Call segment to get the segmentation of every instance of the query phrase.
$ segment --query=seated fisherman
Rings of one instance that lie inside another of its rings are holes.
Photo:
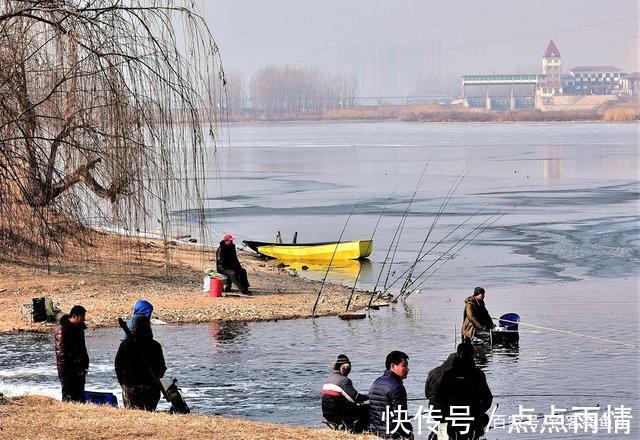
[[[486,413],[491,407],[493,397],[486,380],[485,374],[474,364],[474,347],[468,343],[460,343],[457,348],[456,355],[450,367],[443,372],[441,379],[435,390],[435,396],[432,404],[442,410],[441,415],[444,420],[454,416],[454,412],[459,415],[462,410],[472,420],[447,423],[447,431],[449,439],[462,440],[475,440],[482,436],[489,421],[489,417]]]
[[[351,380],[347,377],[351,370],[351,364],[349,358],[342,353],[332,365],[332,372],[325,381],[322,390],[322,404],[323,416],[328,422],[339,425],[343,424],[349,431],[358,433],[363,432],[368,425],[368,407],[365,402],[369,399],[367,395],[358,393],[354,387]]]
[[[475,287],[473,295],[465,299],[465,309],[463,315],[463,323],[461,329],[462,338],[463,342],[470,342],[474,336],[483,338],[495,325],[492,320],[490,315],[485,306],[484,300],[485,296],[485,290],[481,287]]]
[[[249,284],[246,270],[241,265],[238,259],[235,245],[232,241],[236,238],[229,234],[224,234],[223,239],[220,243],[216,253],[216,261],[217,271],[222,274],[227,275],[243,294],[248,295],[252,294],[249,290]]]

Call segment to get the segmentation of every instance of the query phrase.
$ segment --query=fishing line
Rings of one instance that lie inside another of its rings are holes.
[[[511,320],[502,319],[504,322],[515,323],[526,326],[543,330],[560,333],[592,339],[611,343],[626,346],[632,348],[638,348],[638,346],[629,343],[621,342],[605,338],[588,335],[559,329],[558,329],[520,322],[510,321]],[[493,317],[491,319],[499,319]]]

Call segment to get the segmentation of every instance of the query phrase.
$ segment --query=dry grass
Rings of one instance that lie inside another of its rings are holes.
[[[198,415],[173,415],[90,405],[62,403],[54,399],[43,397],[23,397],[10,399],[0,399],[0,439],[44,439],[75,439],[102,440],[148,438],[159,440],[190,439],[251,439],[260,440],[283,439],[307,439],[311,440],[332,439],[373,439],[371,436],[356,436],[323,429],[312,429],[226,418]]]
[[[75,304],[81,304],[87,309],[88,326],[93,327],[117,326],[117,317],[129,315],[136,300],[142,298],[149,300],[155,307],[154,316],[170,323],[197,323],[221,320],[250,321],[309,317],[320,283],[299,277],[289,269],[280,269],[273,264],[255,258],[252,253],[239,251],[239,257],[248,271],[255,297],[251,298],[228,297],[214,298],[202,294],[203,269],[215,266],[214,250],[203,246],[155,240],[135,239],[94,232],[87,243],[67,243],[63,254],[59,255],[48,273],[46,265],[27,257],[22,253],[4,253],[0,263],[0,332],[24,331],[50,331],[52,326],[45,324],[31,324],[20,312],[20,305],[30,303],[33,297],[48,296],[65,312]],[[323,290],[324,301],[319,306],[318,315],[335,315],[344,310],[350,288],[330,283]],[[356,306],[363,306],[367,298],[361,294],[356,301]],[[167,272],[167,264],[172,267]]]
[[[640,120],[640,109],[631,107],[617,107],[615,108],[611,108],[604,110],[602,118],[603,121],[612,122],[624,122],[635,121]]]
[[[528,110],[488,111],[484,109],[466,108],[455,106],[442,106],[434,104],[422,105],[382,105],[376,106],[359,106],[331,109],[324,113],[312,114],[287,114],[269,115],[250,113],[231,116],[231,122],[270,121],[319,121],[396,120],[408,122],[550,122],[595,121],[626,122],[640,119],[640,110],[632,106],[628,106],[589,110],[560,110],[552,111]]]
[[[424,111],[407,111],[400,114],[398,118],[399,120],[411,122],[548,122],[571,121],[597,121],[603,118],[597,111],[553,111],[527,110],[503,111],[488,111],[483,109],[463,108],[453,109],[441,108]]]

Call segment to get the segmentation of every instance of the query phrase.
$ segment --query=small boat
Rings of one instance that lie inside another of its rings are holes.
[[[304,243],[273,243],[253,241],[243,241],[244,244],[256,252],[263,255],[273,258],[277,258],[285,260],[311,260],[328,261],[332,259],[337,260],[350,260],[363,259],[369,256],[372,250],[373,244],[373,240],[362,240],[358,241],[338,242]]]

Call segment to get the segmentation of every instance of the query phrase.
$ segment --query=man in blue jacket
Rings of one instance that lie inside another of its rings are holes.
[[[409,371],[408,362],[408,355],[400,351],[392,351],[387,355],[385,363],[386,368],[382,376],[375,380],[369,392],[369,413],[370,421],[369,430],[383,438],[413,438],[413,428],[409,420],[406,390],[402,382],[407,376]]]

